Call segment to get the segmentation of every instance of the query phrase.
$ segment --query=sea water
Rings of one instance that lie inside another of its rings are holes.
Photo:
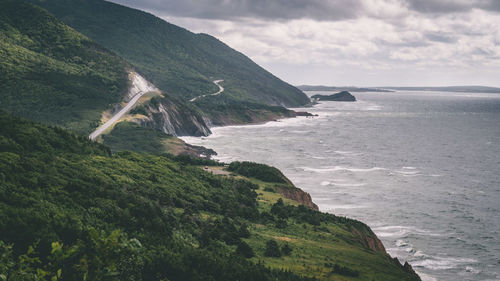
[[[216,149],[220,161],[248,160],[276,166],[299,187],[311,194],[321,211],[358,219],[368,224],[382,241],[389,253],[403,261],[408,261],[424,280],[500,280],[500,94],[433,92],[409,92],[375,93],[355,93],[358,102],[323,102],[311,108],[303,109],[319,116],[286,119],[259,125],[214,128],[212,136],[201,138],[184,138],[190,143]]]

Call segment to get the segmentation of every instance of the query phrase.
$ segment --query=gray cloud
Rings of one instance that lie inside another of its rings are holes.
[[[132,0],[112,0],[114,2],[142,9],[152,10],[173,16],[182,17],[188,17],[206,19],[227,19],[250,18],[256,18],[276,20],[286,20],[306,18],[320,20],[340,20],[357,17],[362,10],[362,5],[361,0],[251,0],[205,0],[201,1],[197,0],[144,0],[140,1]]]
[[[420,12],[429,13],[443,13],[464,12],[469,11],[473,9],[480,9],[492,11],[500,11],[500,1],[496,0],[404,0],[408,5],[410,9]]]
[[[410,84],[428,83],[441,84],[483,84],[498,85],[498,74],[500,70],[500,18],[500,0],[276,0],[110,0],[118,3],[148,11],[169,21],[193,31],[211,34],[248,56],[282,78],[295,84],[324,83],[334,78],[337,84],[390,84],[392,80]],[[411,81],[405,82],[404,77],[412,77]]]
[[[438,32],[430,32],[423,35],[429,40],[434,42],[449,43],[453,43],[457,42],[458,38],[456,36],[449,34]]]

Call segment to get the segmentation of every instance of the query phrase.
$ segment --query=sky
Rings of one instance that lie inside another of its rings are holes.
[[[471,85],[500,86],[500,0],[111,0],[117,3],[149,12],[169,22],[198,33],[208,33],[244,54],[280,78],[295,85],[368,86],[436,86]]]

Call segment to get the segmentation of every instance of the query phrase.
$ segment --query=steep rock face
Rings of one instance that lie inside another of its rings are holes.
[[[311,197],[310,194],[298,188],[290,189],[292,188],[286,187],[280,187],[279,190],[280,194],[286,198],[289,199],[296,201],[303,205],[315,210],[319,210],[318,206],[313,202]]]
[[[175,102],[171,99],[167,97],[155,97],[145,106],[146,118],[136,119],[135,122],[145,127],[160,130],[167,134],[178,136],[208,136],[211,132],[204,117],[195,110],[190,108],[184,104],[179,102]]]
[[[354,228],[350,231],[358,237],[360,242],[365,246],[371,249],[371,250],[386,253],[385,247],[384,246],[377,236],[370,230],[364,231]]]
[[[393,258],[393,262],[398,266],[411,275],[416,278],[418,279],[416,280],[421,280],[420,276],[415,272],[411,265],[407,262],[404,263],[404,265],[397,259],[399,258]]]

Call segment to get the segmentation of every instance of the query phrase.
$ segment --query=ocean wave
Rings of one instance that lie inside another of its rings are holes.
[[[401,239],[398,239],[395,244],[396,244],[397,247],[405,247],[411,245],[409,242]]]
[[[304,171],[321,173],[334,172],[338,171],[357,172],[371,172],[376,171],[387,170],[387,169],[379,167],[365,168],[352,168],[341,166],[330,166],[328,167],[321,168],[301,167],[297,167],[299,168],[304,170]]]
[[[403,176],[410,177],[419,176],[423,175],[419,172],[421,171],[394,171],[394,172]]]
[[[416,271],[417,273],[420,277],[422,281],[437,281],[437,279],[427,274],[420,272],[417,270]]]
[[[416,170],[418,168],[410,166],[404,166],[406,167],[402,167],[402,169],[412,170]]]
[[[364,186],[367,184],[365,183],[330,183],[330,185],[340,187],[359,187]]]
[[[442,257],[436,256],[421,260],[412,262],[412,266],[417,267],[421,267],[426,268],[432,270],[445,270],[457,268],[469,264],[473,263],[474,264],[478,262],[477,260],[470,258],[464,258]]]
[[[431,232],[431,231],[426,230],[411,226],[384,226],[382,227],[377,227],[373,228],[373,230],[376,234],[377,236],[382,237],[387,237],[402,238],[406,237],[410,234],[413,234],[425,236],[444,236],[444,234]]]
[[[361,209],[369,207],[365,205],[351,204],[343,204],[337,205],[325,204],[321,204],[320,207],[325,210],[345,209]]]

